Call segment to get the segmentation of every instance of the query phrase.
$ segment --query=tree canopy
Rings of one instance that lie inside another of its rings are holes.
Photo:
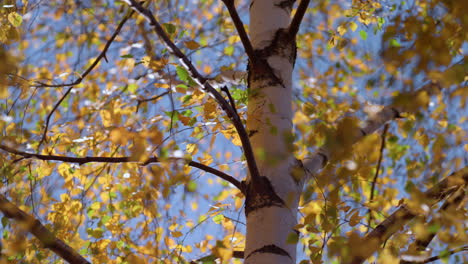
[[[188,263],[241,263],[245,242],[245,176],[256,169],[248,162],[254,150],[247,149],[250,131],[245,131],[249,95],[247,69],[253,56],[238,25],[244,21],[248,33],[250,1],[209,0],[191,1],[170,0],[140,1],[65,1],[5,0],[0,7],[0,158],[1,263],[61,263],[63,259],[73,263]],[[319,157],[319,167],[305,184],[299,207],[298,233],[287,238],[290,243],[298,243],[298,260],[304,263],[359,263],[365,260],[381,263],[413,263],[426,261],[467,262],[468,243],[466,189],[468,183],[467,104],[467,38],[468,18],[463,1],[427,0],[395,1],[303,1],[277,1],[291,6],[297,18],[296,36],[297,50],[293,76],[293,132],[290,137],[294,154],[301,164]],[[271,124],[271,133],[275,133],[275,124]]]

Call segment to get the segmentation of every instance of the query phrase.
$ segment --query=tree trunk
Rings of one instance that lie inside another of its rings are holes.
[[[257,264],[268,263],[296,263],[296,247],[298,235],[296,230],[299,196],[302,189],[302,173],[292,173],[294,168],[300,167],[298,162],[293,155],[292,114],[292,72],[296,53],[295,38],[288,35],[287,31],[290,21],[291,8],[294,1],[284,0],[252,0],[250,8],[250,37],[255,53],[256,61],[250,61],[248,71],[249,75],[248,79],[249,95],[247,125],[248,131],[261,177],[261,182],[253,185],[250,176],[247,181],[246,215],[247,225],[245,256],[245,263],[253,263]]]

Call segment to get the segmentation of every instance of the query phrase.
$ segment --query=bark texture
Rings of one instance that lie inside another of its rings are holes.
[[[253,0],[250,6],[250,37],[254,52],[254,60],[250,60],[248,72],[249,96],[247,126],[248,131],[261,178],[259,182],[253,183],[249,177],[247,181],[246,202],[247,233],[245,255],[245,263],[296,263],[296,243],[298,235],[296,230],[299,196],[302,189],[302,180],[301,173],[293,173],[300,163],[293,157],[292,114],[292,74],[296,50],[294,37],[290,37],[287,29],[290,22],[291,8],[294,1],[274,0]]]

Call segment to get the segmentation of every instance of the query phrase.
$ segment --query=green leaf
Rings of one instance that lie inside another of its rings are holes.
[[[192,181],[191,181],[187,184],[187,188],[186,186],[188,192],[192,192],[196,191],[197,187],[197,186],[196,182]]]
[[[362,39],[365,40],[367,39],[367,32],[363,30],[362,29],[359,33]]]
[[[217,214],[219,215],[215,215],[212,219],[216,224],[221,224],[224,219],[224,216],[221,214]]]
[[[129,89],[127,90],[131,93],[135,93],[138,87],[139,86],[135,83],[131,83],[133,84],[129,84],[127,89]]]
[[[133,55],[131,54],[128,54],[120,56],[122,58],[133,58]]]
[[[297,244],[297,243],[299,239],[299,235],[297,233],[293,232],[289,234],[286,240],[287,243],[290,244]]]
[[[14,12],[8,14],[8,21],[15,27],[19,27],[22,23],[23,19],[22,18],[18,13]]]
[[[2,217],[1,222],[2,222],[2,226],[5,228],[7,226],[8,222],[8,218],[4,217]]]
[[[177,66],[176,69],[177,77],[178,75],[179,79],[185,82],[187,82],[189,78],[189,74],[187,70],[184,68],[180,66]]]
[[[226,46],[224,49],[224,53],[229,56],[232,56],[234,52],[234,47],[232,46]]]
[[[390,41],[390,45],[394,47],[399,47],[402,45],[398,42],[399,41],[395,39],[391,39]]]
[[[168,23],[164,23],[163,25],[165,29],[168,34],[172,34],[176,32],[176,26],[175,26],[172,24]]]

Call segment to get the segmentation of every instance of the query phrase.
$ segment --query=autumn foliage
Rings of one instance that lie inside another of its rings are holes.
[[[245,240],[245,196],[250,194],[245,181],[247,173],[255,174],[255,158],[268,160],[268,153],[249,148],[249,139],[255,131],[245,130],[249,97],[247,64],[252,65],[255,55],[236,26],[242,19],[248,26],[250,1],[142,1],[140,9],[128,7],[133,1],[8,1],[0,6],[0,170],[1,251],[0,263],[197,263],[242,263]],[[300,200],[297,231],[288,237],[288,243],[298,243],[297,263],[420,263],[436,261],[443,263],[466,263],[468,247],[466,187],[468,183],[467,158],[467,40],[468,17],[463,1],[332,1],[296,1],[292,11],[303,10],[294,35],[297,47],[293,77],[293,132],[285,136],[300,166],[291,173],[299,180],[307,179]],[[238,21],[230,6],[231,2],[237,11]],[[269,124],[271,133],[276,133],[274,124]],[[306,170],[311,163],[316,170]]]

